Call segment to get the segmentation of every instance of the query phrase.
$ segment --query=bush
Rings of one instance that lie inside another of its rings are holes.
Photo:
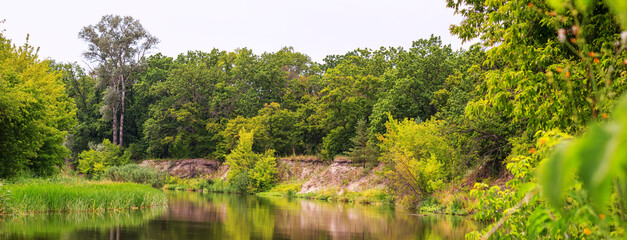
[[[229,185],[227,181],[220,179],[213,179],[209,180],[207,188],[203,188],[203,191],[212,192],[227,193],[231,193],[236,192],[234,188],[230,185]]]
[[[165,183],[164,188],[168,190],[190,191],[206,189],[209,189],[211,185],[210,180],[201,177],[197,178],[182,179],[178,177],[174,176],[169,176],[171,177],[166,177],[167,181]]]
[[[280,193],[285,196],[290,197],[295,197],[297,193],[301,190],[302,183],[280,183],[268,191],[271,192],[276,192]]]
[[[80,153],[78,163],[78,170],[82,173],[87,174],[88,177],[98,179],[102,177],[107,169],[112,166],[119,166],[128,163],[130,160],[130,151],[123,154],[119,146],[113,144],[106,138],[102,143],[98,145]]]
[[[261,192],[270,189],[277,180],[278,170],[276,166],[276,159],[274,156],[274,150],[270,149],[263,154],[256,154],[252,149],[254,132],[250,131],[242,130],[239,133],[239,142],[237,146],[226,158],[225,164],[229,166],[230,170],[227,176],[229,183],[236,190],[240,192]]]
[[[153,168],[140,166],[136,164],[129,164],[121,166],[114,166],[107,169],[105,173],[105,177],[113,181],[128,182],[132,182],[144,184],[149,184],[155,188],[159,188],[163,187],[167,178],[168,174],[157,170]]]

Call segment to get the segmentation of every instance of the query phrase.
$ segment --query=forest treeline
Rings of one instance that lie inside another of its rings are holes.
[[[202,157],[222,159],[235,147],[238,133],[242,128],[255,132],[254,150],[261,152],[273,148],[278,156],[299,155],[320,155],[327,159],[339,154],[344,154],[355,147],[350,140],[356,136],[360,121],[365,135],[364,142],[375,141],[376,135],[384,132],[388,111],[395,118],[431,119],[438,113],[440,119],[462,115],[469,92],[474,89],[474,79],[464,76],[469,68],[484,55],[478,46],[468,51],[460,50],[454,51],[437,37],[415,41],[411,48],[382,48],[378,50],[359,49],[343,55],[328,56],[322,64],[315,63],[306,55],[287,47],[275,52],[258,55],[245,48],[229,52],[215,49],[210,52],[191,51],[173,58],[158,53],[146,58],[145,65],[131,76],[133,83],[127,90],[124,147],[130,151],[133,159],[154,158],[195,158]],[[66,143],[76,156],[94,144],[113,137],[108,104],[119,104],[108,99],[106,86],[102,87],[97,77],[92,77],[77,64],[51,63],[52,68],[60,71],[69,97],[73,98],[77,108],[78,124],[71,133]]]

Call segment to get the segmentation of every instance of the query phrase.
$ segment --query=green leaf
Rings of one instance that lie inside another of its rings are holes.
[[[565,2],[562,0],[547,0],[547,3],[549,6],[557,11],[562,12],[564,11],[565,7],[564,8]]]
[[[552,205],[559,209],[560,209],[563,202],[563,196],[574,176],[575,170],[579,164],[579,159],[575,158],[575,156],[571,156],[568,151],[570,144],[568,141],[557,146],[553,155],[548,159],[543,162],[539,169],[539,182],[542,187],[542,192]]]
[[[575,0],[575,4],[578,9],[583,12],[585,12],[589,10],[591,8],[592,0]]]
[[[520,185],[518,190],[516,193],[517,198],[521,199],[523,197],[530,191],[534,189],[537,185],[536,183],[526,183]]]
[[[624,29],[627,29],[627,1],[621,0],[606,0],[606,2],[618,17],[619,21]]]
[[[547,229],[548,224],[546,223],[551,221],[549,214],[547,209],[539,207],[532,213],[528,220],[526,225],[529,239],[536,239],[541,236],[542,232]]]
[[[593,203],[598,207],[604,207],[610,202],[608,197],[611,193],[611,184],[613,172],[617,167],[613,158],[618,142],[615,136],[616,131],[615,126],[611,125],[604,128],[597,125],[591,128],[586,136],[578,142],[574,148],[575,153],[581,160],[581,166],[579,170],[579,176],[583,183],[583,187],[588,193]]]

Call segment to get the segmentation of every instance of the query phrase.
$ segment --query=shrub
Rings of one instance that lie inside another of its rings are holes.
[[[211,186],[211,181],[201,177],[197,178],[182,179],[175,176],[171,176],[166,178],[164,188],[169,190],[191,191],[196,190],[209,189]]]
[[[221,179],[212,179],[208,181],[208,185],[204,189],[203,187],[203,191],[214,192],[229,193],[236,192],[234,188],[226,181]]]
[[[78,169],[80,172],[85,174],[89,177],[98,179],[102,177],[109,166],[117,166],[125,164],[130,161],[130,151],[123,154],[119,146],[113,144],[106,138],[102,143],[94,147],[90,147],[90,150],[83,151],[79,154]]]
[[[301,190],[302,183],[280,183],[268,191],[272,192],[276,192],[280,193],[285,196],[290,197],[295,197],[297,193]]]
[[[229,166],[230,170],[227,176],[229,182],[235,190],[242,192],[258,192],[265,191],[271,188],[273,184],[277,181],[278,170],[276,166],[276,159],[274,156],[274,150],[270,149],[263,154],[256,154],[252,149],[254,132],[243,129],[239,133],[239,142],[235,149],[227,156],[225,164]]]
[[[144,184],[149,184],[156,188],[160,188],[164,186],[166,180],[168,175],[167,173],[161,172],[153,168],[140,166],[136,164],[129,164],[121,166],[114,166],[107,169],[104,175],[109,179],[113,181],[128,182],[132,182]]]

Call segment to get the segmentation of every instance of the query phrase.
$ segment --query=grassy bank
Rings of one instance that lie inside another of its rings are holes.
[[[48,179],[29,179],[3,185],[0,189],[0,214],[21,214],[51,212],[95,211],[134,209],[167,204],[167,197],[161,190],[145,185],[133,183],[121,183],[102,181],[89,181],[78,178],[52,178]]]

